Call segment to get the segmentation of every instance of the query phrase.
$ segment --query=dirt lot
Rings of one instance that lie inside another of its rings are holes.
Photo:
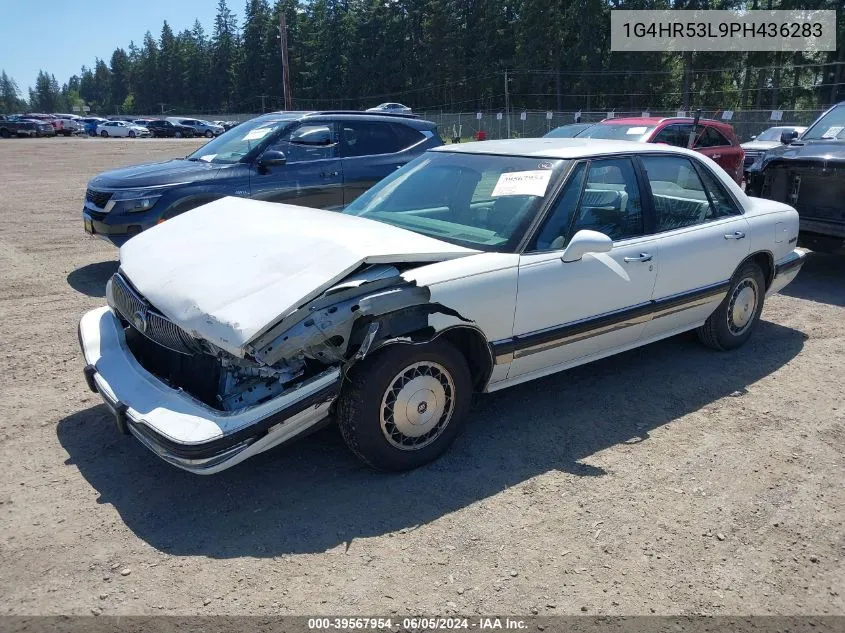
[[[210,478],[195,477],[166,465],[132,439],[121,436],[98,397],[85,389],[75,327],[82,312],[103,304],[104,282],[116,268],[116,249],[83,234],[80,212],[87,178],[108,167],[183,155],[198,144],[193,141],[45,139],[0,141],[0,464],[0,612],[23,614],[239,614],[532,613],[649,614],[845,614],[845,401],[845,258],[813,256],[785,295],[770,299],[751,343],[736,353],[713,354],[687,335],[481,399],[466,431],[443,460],[398,477],[374,473],[356,463],[332,428]]]

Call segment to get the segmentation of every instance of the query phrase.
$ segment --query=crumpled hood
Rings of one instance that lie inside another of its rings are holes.
[[[188,212],[152,228],[129,240],[120,249],[121,269],[140,293],[158,310],[196,337],[202,338],[240,357],[243,346],[291,311],[309,301],[365,263],[434,262],[473,254],[479,251],[457,246],[386,224],[354,216],[290,205],[227,197]]]

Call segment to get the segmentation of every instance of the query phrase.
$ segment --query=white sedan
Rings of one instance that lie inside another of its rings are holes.
[[[340,213],[226,197],[174,218],[131,239],[122,247],[120,268],[107,285],[108,306],[90,311],[79,322],[86,380],[114,412],[117,425],[171,464],[196,473],[214,473],[284,442],[333,416],[353,453],[375,468],[390,470],[412,469],[439,457],[465,424],[474,392],[492,392],[690,330],[714,350],[738,349],[754,333],[766,298],[796,277],[806,253],[795,247],[799,229],[797,211],[781,203],[748,197],[714,162],[698,153],[668,146],[587,139],[528,139],[443,146],[428,152],[390,175]]]
[[[151,137],[150,131],[147,128],[131,122],[121,121],[105,121],[97,125],[96,134],[104,138],[113,137],[128,137],[132,138],[139,137]]]

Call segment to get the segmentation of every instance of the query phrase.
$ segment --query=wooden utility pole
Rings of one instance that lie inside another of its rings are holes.
[[[286,17],[284,11],[280,11],[279,37],[280,41],[282,69],[282,79],[283,101],[284,99],[283,110],[292,110],[292,98],[290,86],[289,61],[288,53],[287,32]]]

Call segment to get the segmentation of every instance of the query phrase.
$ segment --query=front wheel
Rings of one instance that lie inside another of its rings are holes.
[[[107,138],[109,135],[107,131],[106,130],[102,130],[104,131],[101,131],[100,136],[103,138]]]
[[[174,134],[175,139],[176,138],[180,138],[182,137],[182,133],[180,131],[176,131]]]
[[[395,344],[374,353],[349,371],[347,383],[338,401],[338,424],[346,444],[359,459],[378,470],[401,471],[416,468],[434,460],[442,454],[459,434],[469,410],[472,394],[472,381],[465,357],[448,342],[439,340],[421,345]]]
[[[718,350],[729,350],[738,348],[747,341],[758,321],[763,308],[766,289],[766,280],[760,266],[753,262],[746,262],[734,275],[728,294],[719,306],[707,320],[704,325],[698,328],[697,333],[702,343],[711,348]]]

